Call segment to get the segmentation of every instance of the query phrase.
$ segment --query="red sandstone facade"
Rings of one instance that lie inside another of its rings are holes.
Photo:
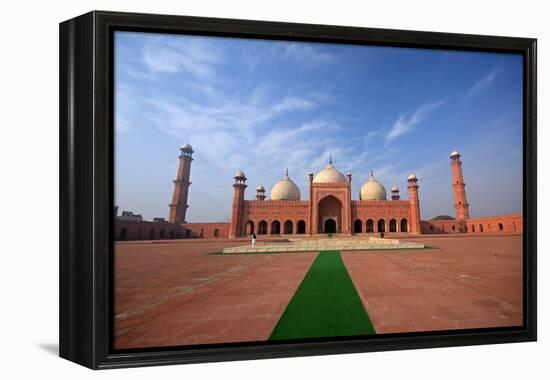
[[[344,182],[332,183],[315,183],[311,172],[309,191],[311,201],[297,200],[266,200],[261,194],[256,196],[256,200],[245,200],[246,176],[240,171],[235,177],[232,213],[229,237],[234,238],[246,236],[254,233],[258,235],[297,235],[304,234],[311,235],[332,233],[346,235],[357,233],[406,232],[416,234],[420,233],[420,215],[416,181],[415,177],[412,193],[415,197],[415,202],[404,200],[352,200],[351,191],[351,174],[348,174]]]
[[[266,199],[265,190],[261,185],[256,191],[255,199],[245,200],[246,175],[240,170],[234,178],[230,223],[187,223],[185,219],[190,181],[190,173],[193,149],[187,144],[181,149],[172,200],[169,206],[169,222],[126,221],[117,219],[115,223],[115,240],[141,240],[195,238],[241,238],[252,234],[281,236],[298,235],[338,234],[345,235],[375,233],[440,234],[523,234],[523,218],[520,214],[470,218],[460,155],[455,151],[450,156],[456,219],[421,221],[417,177],[411,174],[407,179],[409,200],[402,200],[396,187],[392,188],[390,200],[386,200],[385,188],[376,200],[361,196],[359,200],[352,199],[351,188],[352,176],[350,172],[345,176],[332,167],[332,159],[326,169],[334,176],[316,180],[313,173],[309,173],[308,200],[300,200],[297,188],[298,199]],[[284,179],[291,182],[287,173]]]

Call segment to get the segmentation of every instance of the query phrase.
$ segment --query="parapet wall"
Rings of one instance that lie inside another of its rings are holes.
[[[191,232],[188,237],[195,238],[227,238],[229,235],[229,223],[225,222],[208,222],[206,223],[188,223],[184,224],[185,228]]]
[[[244,200],[245,206],[252,207],[262,207],[285,206],[308,206],[309,201],[303,200],[262,200],[264,201],[256,200]]]
[[[421,221],[421,228],[422,234],[450,234],[457,233],[480,234],[523,234],[523,218],[522,214],[511,214],[509,215],[502,215],[471,218],[465,221],[451,220],[439,220]]]
[[[186,237],[186,230],[182,225],[173,223],[163,222],[140,221],[122,220],[116,219],[114,225],[114,241],[133,240],[145,240],[168,239],[178,239]]]
[[[467,233],[495,233],[518,234],[523,234],[523,214],[508,214],[510,215],[489,216],[485,217],[471,218],[466,221]]]
[[[432,220],[428,221],[421,221],[421,234],[444,234],[465,233],[466,231],[465,225],[463,222],[455,220]]]

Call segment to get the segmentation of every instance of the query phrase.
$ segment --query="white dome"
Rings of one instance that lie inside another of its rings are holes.
[[[332,159],[328,165],[313,178],[313,183],[347,183],[347,178],[339,171],[332,165]]]
[[[235,175],[234,178],[246,178],[246,177],[243,171],[242,170],[238,171]]]
[[[450,155],[450,157],[452,157],[460,155],[455,149]]]
[[[290,179],[287,173],[280,181],[275,184],[271,190],[270,196],[271,200],[300,200],[301,196],[300,190],[296,184]]]
[[[360,193],[360,200],[387,200],[387,195],[386,190],[383,185],[376,180],[372,174],[370,178],[361,188]]]
[[[181,148],[187,150],[192,150],[192,148],[190,144],[187,143]]]
[[[264,189],[263,185],[259,185],[256,189],[257,192],[265,192],[265,187]]]
[[[398,192],[399,190],[397,186],[393,186],[391,189],[392,192]]]
[[[410,180],[416,180],[417,178],[415,174],[410,174],[407,179]]]

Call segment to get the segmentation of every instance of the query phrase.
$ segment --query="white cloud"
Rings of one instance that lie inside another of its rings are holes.
[[[329,53],[309,44],[303,43],[289,43],[283,46],[282,56],[285,58],[291,59],[302,62],[313,63],[334,63],[338,60],[336,55]]]
[[[262,69],[262,65],[269,64],[291,64],[307,65],[308,68],[319,65],[328,64],[333,64],[339,62],[339,57],[335,54],[329,52],[320,48],[320,46],[309,43],[270,41],[271,47],[267,49],[257,46],[251,46],[247,49],[243,49],[240,54],[244,65],[249,69],[253,71]],[[328,97],[328,94],[323,95]]]
[[[203,39],[181,38],[162,37],[149,37],[142,49],[142,55],[143,61],[149,70],[153,72],[175,73],[182,72],[186,72],[191,74],[200,79],[211,79],[215,72],[214,66],[223,63],[222,54],[216,46]]]
[[[311,101],[307,99],[302,98],[298,97],[291,96],[285,97],[282,101],[277,104],[270,110],[273,115],[282,113],[287,111],[300,110],[305,110],[314,108],[315,104]]]
[[[399,116],[397,120],[393,123],[392,128],[386,136],[386,140],[390,141],[402,135],[411,131],[414,127],[416,125],[423,121],[432,111],[440,106],[446,102],[446,99],[435,102],[427,103],[422,105],[415,110],[412,114],[404,114]]]
[[[139,108],[139,98],[134,90],[130,85],[122,84],[118,84],[115,88],[115,129],[117,133],[123,133],[131,130],[134,123],[134,116]]]
[[[176,99],[172,98],[156,97],[149,100],[149,105],[152,111],[151,122],[161,130],[177,138],[175,144],[190,142],[211,164],[228,171],[252,166],[251,163],[260,162],[263,157],[269,156],[272,163],[282,158],[288,159],[290,156],[307,155],[300,149],[300,145],[310,132],[325,133],[336,126],[324,121],[295,122],[298,125],[282,125],[280,120],[287,120],[281,116],[288,116],[292,119],[300,119],[306,116],[302,113],[316,108],[317,104],[311,100],[298,96],[287,96],[277,99],[267,99],[254,94],[242,99],[214,90],[216,101],[212,102],[196,101],[185,98]]]
[[[477,81],[466,93],[466,97],[474,96],[480,93],[491,85],[502,70],[499,66],[490,72],[484,77]]]

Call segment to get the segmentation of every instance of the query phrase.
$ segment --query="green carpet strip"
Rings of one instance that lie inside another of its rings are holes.
[[[319,253],[277,324],[269,340],[298,339],[376,334],[372,324],[364,308],[343,262],[339,251],[324,251]]]

